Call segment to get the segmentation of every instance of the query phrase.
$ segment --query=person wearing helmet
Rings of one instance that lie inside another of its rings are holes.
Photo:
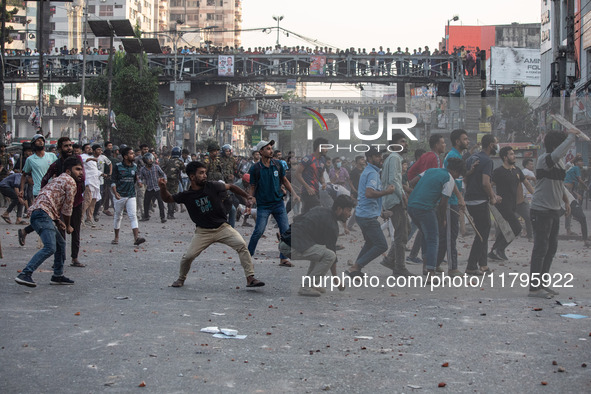
[[[150,218],[150,208],[154,200],[157,200],[161,219],[161,223],[165,223],[167,220],[165,217],[164,203],[160,195],[160,189],[158,185],[158,179],[161,178],[167,179],[166,175],[159,165],[155,163],[155,156],[151,153],[147,153],[143,156],[143,160],[146,165],[139,170],[139,175],[142,182],[146,185],[146,189],[144,197],[144,215],[139,221],[148,221]]]
[[[162,168],[166,175],[167,181],[167,189],[170,194],[174,194],[178,193],[181,174],[185,169],[185,165],[181,159],[181,150],[178,146],[171,149],[171,157],[163,162]],[[176,219],[174,215],[176,208],[176,203],[168,203],[168,211],[167,218],[172,220]]]

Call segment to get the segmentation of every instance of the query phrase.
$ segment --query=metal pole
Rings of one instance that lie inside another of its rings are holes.
[[[447,23],[446,40],[446,51],[449,55],[449,35],[450,21],[448,18]]]
[[[86,0],[84,4],[84,10],[83,8],[84,18],[84,37],[82,45],[83,55],[83,65],[82,74],[81,91],[80,114],[80,124],[78,141],[81,145],[82,142],[82,136],[85,131],[84,116],[85,91],[86,59],[87,55],[86,51],[87,41],[87,32],[88,12],[87,8],[88,0]]]
[[[279,32],[280,24],[280,20],[281,19],[277,18],[277,40],[276,44],[279,45]]]
[[[2,0],[1,7],[1,31],[0,56],[2,56],[1,68],[0,77],[0,114],[5,109],[4,100],[4,64],[5,42],[5,26],[6,20],[5,16],[6,10],[6,0]],[[2,122],[0,122],[0,142],[5,143],[6,141],[6,125]]]
[[[108,69],[109,67],[108,74],[108,97],[107,120],[107,136],[106,140],[111,141],[111,122],[110,120],[111,110],[112,82],[113,74],[113,67],[112,63],[113,59],[113,50],[112,50],[114,43],[114,32],[111,27],[110,43],[109,52]]]
[[[40,126],[41,131],[42,130],[43,108],[43,88],[44,66],[44,61],[43,57],[45,48],[43,40],[44,40],[44,27],[45,5],[45,1],[39,1],[37,8],[37,15],[38,31],[37,44],[39,52],[39,66],[38,64],[39,76],[38,90],[39,100]]]

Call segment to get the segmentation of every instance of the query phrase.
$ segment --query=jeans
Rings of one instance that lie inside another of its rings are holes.
[[[19,203],[18,197],[16,193],[13,188],[9,187],[0,187],[0,192],[6,197],[10,198],[11,200],[10,204],[7,209],[6,212],[7,214],[11,213],[16,206],[17,210],[17,219],[21,218],[22,217],[23,205]]]
[[[487,265],[488,251],[488,240],[491,226],[491,222],[488,202],[476,205],[467,205],[468,211],[473,218],[476,229],[482,237],[482,241],[476,234],[468,259],[467,270],[476,271],[479,266],[482,267]]]
[[[499,211],[503,217],[509,224],[513,232],[516,236],[520,234],[522,230],[522,227],[516,215],[515,211],[509,208],[505,208],[502,206],[497,206]],[[509,244],[505,239],[505,238],[500,230],[496,236],[496,238],[492,248],[494,250],[500,250],[504,251]]]
[[[228,222],[232,228],[235,228],[236,220],[236,212],[237,212],[236,208],[232,203],[230,210],[230,211],[228,214]]]
[[[74,260],[78,258],[79,251],[80,247],[80,231],[82,220],[83,213],[82,211],[83,205],[82,203],[77,206],[73,207],[72,215],[70,219],[70,224],[73,229],[71,236],[71,258]],[[65,240],[66,234],[64,230],[59,230],[61,235]]]
[[[408,238],[408,218],[407,213],[402,204],[397,204],[389,210],[394,214],[389,218],[395,230],[394,233],[394,238],[386,259],[389,264],[389,267],[396,271],[401,271],[406,268],[405,257],[405,249]]]
[[[43,248],[34,255],[23,270],[23,273],[30,275],[47,259],[54,254],[54,276],[62,276],[65,257],[65,241],[59,232],[55,224],[48,214],[44,210],[36,209],[31,215],[31,224],[42,240]]]
[[[530,279],[534,278],[533,273],[541,280],[544,273],[549,273],[552,262],[557,249],[558,241],[557,237],[559,231],[560,211],[540,211],[531,209],[530,214],[532,225],[534,241],[530,264]],[[541,288],[541,286],[533,286],[530,280],[530,291],[535,291]]]
[[[143,201],[144,209],[143,208],[144,214],[143,218],[150,218],[150,210],[152,202],[155,200],[157,201],[160,215],[160,218],[163,219],[165,218],[165,210],[163,201],[160,195],[160,190],[146,190],[144,196],[144,203]]]
[[[424,264],[428,270],[435,270],[437,261],[437,255],[439,240],[438,222],[436,212],[435,210],[425,210],[408,207],[407,209],[411,218],[415,224],[423,234],[422,247],[423,248]]]
[[[257,214],[255,227],[250,239],[248,246],[249,251],[251,256],[254,255],[260,237],[264,234],[269,216],[273,216],[277,222],[280,234],[283,234],[289,227],[289,223],[285,207],[282,200],[270,206],[257,206]],[[287,258],[283,254],[279,254],[281,259]]]
[[[377,217],[371,218],[365,218],[356,216],[356,221],[362,232],[365,243],[358,255],[355,263],[362,268],[380,255],[388,250],[387,240],[384,235]]]
[[[526,229],[527,237],[528,239],[532,239],[533,235],[532,231],[532,227],[530,215],[530,206],[528,202],[527,201],[523,201],[523,202],[517,205],[516,211],[517,215],[519,215],[524,220]]]
[[[459,231],[459,210],[457,205],[449,205],[447,220],[448,223],[446,227],[439,227],[439,241],[437,261],[437,266],[439,266],[443,261],[448,250],[448,244],[449,246],[451,262],[448,258],[448,268],[451,270],[457,270],[458,263],[457,254],[457,249],[456,244]],[[449,239],[448,236],[448,226],[449,228]]]

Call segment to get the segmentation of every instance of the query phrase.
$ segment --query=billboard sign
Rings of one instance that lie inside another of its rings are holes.
[[[490,85],[511,85],[518,84],[540,86],[541,68],[541,58],[540,53],[537,49],[498,47],[491,47]]]

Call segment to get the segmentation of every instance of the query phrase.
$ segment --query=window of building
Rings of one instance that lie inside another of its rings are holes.
[[[55,22],[50,22],[50,31],[52,31],[52,32],[56,30],[56,26]]]
[[[170,5],[172,7],[182,7],[183,5],[183,1],[181,0],[171,0]]]
[[[108,50],[110,43],[110,38],[98,38],[98,45],[103,48],[103,49]]]
[[[88,13],[91,14],[95,14],[96,12],[95,5],[88,5]]]
[[[205,19],[210,20],[214,20],[215,18],[215,14],[211,13],[208,13],[207,16],[207,18]]]
[[[113,16],[113,5],[100,5],[99,8],[99,16],[103,17],[106,16]]]
[[[119,4],[118,6],[116,3],[114,7],[115,9],[119,9],[123,8],[123,5]]]
[[[215,20],[220,21],[224,20],[223,19],[223,15],[219,14],[216,14],[215,16]]]
[[[170,14],[170,21],[172,21],[176,22],[178,20],[182,20],[182,15],[180,14]]]
[[[215,0],[207,0],[207,6],[215,6]]]
[[[199,1],[188,1],[188,3],[187,3],[189,8],[199,8]]]
[[[223,7],[223,0],[220,0],[220,7]]]

